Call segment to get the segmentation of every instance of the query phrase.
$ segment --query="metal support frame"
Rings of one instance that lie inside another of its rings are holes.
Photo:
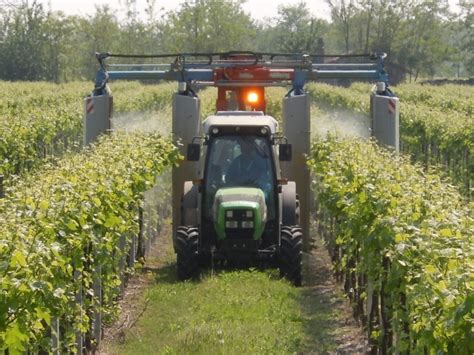
[[[187,143],[192,141],[193,137],[198,136],[200,128],[200,100],[190,92],[176,93],[173,98],[172,117],[172,131],[174,142],[183,157],[186,157],[186,149]],[[173,237],[174,239],[177,228],[181,223],[181,200],[184,190],[184,184],[186,180],[198,179],[198,171],[199,167],[197,162],[183,160],[179,165],[172,168],[172,193],[173,223]]]
[[[310,142],[311,138],[310,129],[310,100],[308,96],[298,88],[293,88],[283,100],[283,128],[284,134],[292,144],[293,158],[290,162],[282,162],[282,171],[284,177],[296,182],[296,192],[299,198],[300,204],[300,225],[303,229],[304,241],[304,248],[307,250],[310,244],[310,229],[309,224],[311,187],[310,186],[310,173],[306,161],[310,151]]]
[[[186,53],[155,55],[127,55],[104,53],[96,55],[100,65],[96,78],[94,95],[103,95],[108,81],[125,79],[134,80],[157,80],[178,81],[218,87],[225,85],[232,86],[244,83],[248,86],[254,86],[258,83],[262,86],[272,86],[283,81],[291,81],[293,88],[302,89],[306,82],[324,79],[337,79],[370,80],[388,83],[388,76],[384,68],[384,59],[386,55],[382,53],[355,55],[329,55],[321,56],[296,53],[290,54],[243,52],[229,52],[225,53]],[[130,69],[108,71],[106,61],[110,57],[141,58],[175,58],[171,64],[114,64],[112,68]],[[343,58],[364,58],[367,63],[312,63],[311,59],[319,57]],[[205,58],[205,60],[197,60],[197,58]]]
[[[398,153],[400,149],[399,128],[399,99],[387,88],[383,82],[379,82],[370,97],[371,132],[372,136],[376,138],[379,144],[393,148]]]
[[[84,99],[84,113],[85,111],[84,120],[84,145],[94,142],[100,135],[110,131],[111,127],[111,119],[113,107],[113,96],[106,94],[96,96],[90,96]]]

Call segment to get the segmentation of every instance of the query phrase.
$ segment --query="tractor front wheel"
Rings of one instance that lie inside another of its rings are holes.
[[[279,268],[281,277],[284,277],[296,286],[301,286],[302,280],[302,256],[303,236],[302,229],[297,226],[282,226],[281,233],[280,260],[279,264],[280,264]]]
[[[197,227],[191,226],[180,226],[177,230],[176,240],[177,264],[177,271],[178,279],[182,281],[199,277],[199,257],[198,253],[199,237],[199,231]]]

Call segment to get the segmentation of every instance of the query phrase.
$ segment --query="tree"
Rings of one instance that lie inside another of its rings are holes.
[[[447,1],[415,1],[410,9],[409,15],[403,23],[402,29],[398,35],[397,42],[398,46],[396,56],[398,62],[410,68],[414,75],[415,82],[420,74],[425,74],[431,76],[435,74],[437,66],[447,59],[449,51],[449,44],[446,43],[444,33],[444,25],[443,17],[448,15],[448,6]]]
[[[461,15],[463,27],[463,35],[461,39],[460,47],[462,55],[464,59],[463,62],[469,75],[474,75],[474,2],[467,0],[459,0],[459,6],[461,9]]]
[[[160,29],[163,40],[163,46],[167,51],[178,52],[218,52],[222,51],[247,49],[253,41],[255,37],[255,26],[250,16],[244,12],[241,5],[245,1],[219,0],[196,0],[192,2],[186,1],[178,10],[169,12],[161,22]]]
[[[413,72],[416,80],[420,74],[433,75],[440,66],[453,52],[447,43],[448,32],[449,14],[447,1],[403,0],[327,0],[332,12],[333,25],[340,37],[335,40],[343,41],[345,52],[386,52],[389,57],[389,62],[397,63]]]
[[[7,8],[23,6],[28,5],[28,1],[22,0],[0,0],[0,8]]]
[[[83,49],[82,58],[85,58],[84,69],[83,75],[87,77],[92,77],[95,73],[95,69],[97,62],[94,56],[95,52],[120,52],[120,47],[118,43],[121,36],[117,16],[107,4],[102,6],[96,6],[94,15],[80,20],[79,31],[75,35],[81,39]]]
[[[278,12],[278,16],[275,20],[277,26],[270,28],[274,33],[274,39],[275,47],[278,51],[294,53],[308,52],[313,53],[322,52],[322,37],[327,30],[327,23],[323,20],[317,19],[311,16],[308,8],[305,2],[301,2],[295,5],[280,6]]]
[[[0,45],[0,77],[9,80],[49,80],[54,79],[49,76],[47,71],[48,63],[48,56],[47,49],[48,45],[47,30],[47,16],[43,9],[42,5],[33,1],[32,5],[28,6],[24,5],[17,7],[13,7],[4,12],[1,30],[3,41]]]
[[[146,0],[145,20],[138,15],[135,4],[137,0],[120,0],[127,16],[125,21],[119,21],[114,11],[108,6],[97,6],[94,14],[87,16],[67,16],[62,13],[47,11],[35,0],[0,0],[0,80],[41,80],[62,81],[93,78],[98,64],[93,53],[105,51],[118,53],[217,52],[232,50],[256,50],[270,52],[302,52],[321,53],[325,50],[329,52],[367,52],[382,51],[388,53],[390,62],[399,64],[413,72],[415,79],[422,75],[435,75],[441,72],[453,73],[453,65],[457,66],[460,74],[463,66],[469,74],[474,74],[474,44],[473,23],[474,3],[470,0],[459,0],[460,14],[449,14],[447,0],[326,0],[331,7],[332,23],[318,19],[311,15],[305,2],[280,7],[277,17],[260,22],[254,21],[242,8],[243,0],[187,0],[177,10],[162,14],[156,11],[157,0]],[[137,59],[136,64],[146,61]]]
[[[370,44],[370,38],[372,21],[374,17],[375,7],[376,9],[376,4],[374,0],[360,0],[359,3],[361,7],[361,11],[367,16],[364,16],[364,21],[366,25],[365,28],[364,47],[363,51],[364,53],[368,53],[369,52]]]
[[[350,45],[351,23],[356,11],[355,1],[351,0],[326,0],[331,10],[331,15],[334,22],[339,29],[343,36],[344,41],[345,45],[345,52],[348,53],[350,52]]]

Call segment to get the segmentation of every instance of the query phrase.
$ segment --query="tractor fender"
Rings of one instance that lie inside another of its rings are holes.
[[[181,225],[186,226],[192,225],[197,226],[198,224],[198,202],[199,188],[197,185],[193,185],[192,181],[186,181],[184,184],[184,191],[182,199],[181,208]]]
[[[288,226],[299,225],[299,204],[298,197],[296,191],[296,183],[293,181],[289,181],[287,184],[282,186],[282,224]]]

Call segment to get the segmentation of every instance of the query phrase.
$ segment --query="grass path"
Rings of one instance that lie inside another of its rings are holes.
[[[331,275],[328,256],[322,245],[317,245],[312,253],[305,255],[303,288],[295,288],[279,278],[275,270],[259,271],[255,270],[221,271],[213,275],[209,272],[198,282],[180,282],[176,281],[174,258],[169,233],[165,233],[156,243],[145,268],[129,284],[122,304],[122,313],[119,321],[106,331],[105,338],[100,350],[101,354],[271,354],[300,353],[364,353],[366,342],[359,327],[354,323],[348,304]]]

